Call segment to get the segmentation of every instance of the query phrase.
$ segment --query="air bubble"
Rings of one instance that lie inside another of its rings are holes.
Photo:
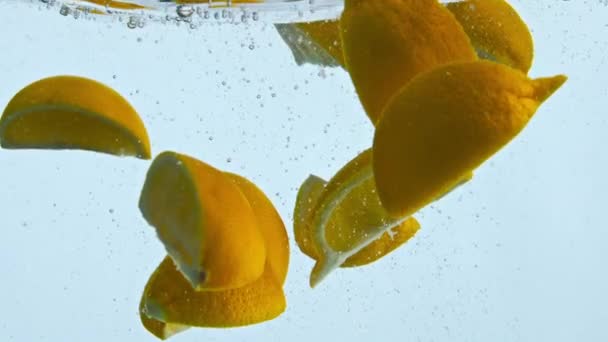
[[[181,5],[177,7],[177,11],[176,11],[179,17],[183,18],[187,18],[191,16],[195,11],[195,10],[192,6],[186,5]]]
[[[129,19],[128,23],[127,21],[127,27],[131,29],[134,29],[138,27],[138,19],[136,17],[132,16]]]
[[[65,16],[69,15],[70,11],[70,8],[65,5],[62,5],[59,12],[61,15]]]

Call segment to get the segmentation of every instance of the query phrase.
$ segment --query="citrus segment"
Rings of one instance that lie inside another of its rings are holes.
[[[310,277],[310,284],[313,288],[330,273],[345,262],[349,258],[358,253],[378,239],[373,252],[366,250],[358,260],[369,260],[369,256],[375,253],[388,253],[404,242],[397,240],[391,240],[391,244],[395,244],[394,248],[387,248],[383,245],[382,236],[393,229],[402,225],[408,225],[407,231],[413,232],[404,239],[408,239],[418,230],[418,224],[414,218],[391,216],[383,208],[377,196],[372,168],[372,150],[368,149],[346,164],[329,182],[319,197],[311,223],[313,232],[313,240],[320,252]]]
[[[384,233],[378,238],[345,260],[339,267],[357,267],[369,264],[378,260],[396,249],[405,243],[416,234],[420,227],[419,222],[413,218],[410,218],[399,225],[390,229]]]
[[[317,261],[311,276],[311,286],[315,286],[326,276],[337,267],[354,267],[368,264],[379,259],[392,251],[412,237],[419,228],[418,222],[412,218],[391,218],[382,207],[376,194],[374,180],[371,171],[371,150],[367,150],[348,163],[327,183],[319,177],[311,176],[303,183],[299,190],[294,211],[294,231],[297,244],[305,254]]]
[[[561,86],[566,80],[565,75],[531,80],[522,72],[504,65],[487,61],[479,61],[446,65],[420,75],[407,84],[389,103],[376,129],[373,147],[373,166],[378,192],[383,205],[392,216],[410,215],[448,191],[464,179],[470,176],[470,172],[499,150],[522,130],[542,102]]]
[[[283,222],[279,214],[271,202],[262,191],[253,183],[241,176],[234,174],[226,173],[238,186],[247,199],[252,208],[257,219],[257,225],[264,239],[265,245],[267,262],[270,266],[281,286],[285,281],[288,269],[289,259],[289,243],[287,233]]]
[[[337,19],[332,21],[319,21],[288,24],[274,24],[277,30],[290,49],[297,64],[301,65],[305,63],[331,67],[344,65],[343,53],[341,45],[339,28]]]
[[[533,58],[533,39],[527,26],[516,11],[504,0],[466,0],[468,1],[455,2],[446,4],[447,8],[451,11],[469,36],[473,45],[481,56],[485,56],[496,61],[503,63],[527,73],[531,66]]]
[[[312,217],[319,198],[324,189],[327,182],[319,177],[310,175],[303,183],[300,187],[296,199],[296,204],[294,210],[294,236],[299,249],[306,255],[315,260],[319,258],[319,252],[314,241],[312,227],[311,223]]]
[[[331,55],[340,65],[344,65],[344,60],[339,27],[339,23],[337,20],[329,21],[319,21],[304,23],[296,23],[297,27],[308,34],[310,38]]]
[[[195,291],[190,284],[177,269],[171,257],[167,256],[151,276],[145,288],[140,305],[140,316],[143,324],[151,332],[161,338],[167,338],[171,334],[187,326],[194,327],[220,327],[227,328],[255,324],[275,318],[285,310],[286,304],[284,293],[269,264],[267,264],[264,272],[261,277],[243,287],[219,291]]]
[[[287,234],[280,216],[270,201],[256,185],[239,175],[224,172],[225,177],[243,193],[254,213],[257,227],[263,237],[266,251],[266,260],[263,274],[255,280],[241,287],[214,291],[196,291],[177,269],[172,258],[168,256],[153,274],[146,286],[140,305],[140,318],[146,329],[159,338],[165,339],[190,327],[232,327],[253,324],[272,319],[285,310],[285,299],[281,286],[285,281],[289,259],[289,250]]]
[[[476,60],[476,54],[463,28],[448,10],[436,0],[345,0],[345,8],[340,21],[342,46],[346,68],[349,72],[362,104],[372,122],[376,123],[390,97],[413,77],[422,72],[450,62]]]
[[[222,172],[202,162],[188,156],[170,152],[164,152],[155,158],[148,172],[141,194],[139,205],[141,212],[150,225],[154,226],[159,238],[178,267],[194,288],[200,290],[217,290],[241,287],[259,278],[263,271],[266,257],[264,238],[259,230],[254,212],[245,196],[231,178]]]
[[[56,76],[37,81],[20,90],[9,102],[0,120],[0,145],[5,148],[20,149],[34,148],[45,149],[81,149],[117,155],[128,155],[146,159],[150,159],[150,143],[143,123],[133,107],[119,94],[112,89],[93,80],[72,76]]]
[[[184,331],[190,328],[189,326],[173,323],[168,323],[148,317],[144,312],[145,301],[141,299],[139,308],[140,316],[140,320],[145,328],[151,333],[155,336],[162,340],[168,339],[170,337],[176,334]]]
[[[314,234],[311,223],[312,217],[319,198],[327,182],[316,176],[310,175],[307,179],[301,186],[297,196],[296,205],[294,212],[294,232],[296,242],[302,252],[314,260],[318,260],[320,253],[314,242]],[[391,252],[411,238],[419,228],[417,220],[411,219],[398,226],[391,229],[359,251],[346,259],[339,267],[355,267],[367,265],[383,257]]]

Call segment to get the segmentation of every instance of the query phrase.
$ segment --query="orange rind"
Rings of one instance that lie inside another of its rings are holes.
[[[373,146],[373,170],[380,199],[391,216],[409,216],[439,197],[470,176],[472,171],[512,140],[527,124],[541,104],[567,80],[563,75],[545,78],[531,79],[520,71],[504,65],[488,61],[470,62],[449,64],[419,75],[399,91],[388,104],[376,128]]]
[[[87,78],[72,76],[56,76],[37,81],[20,90],[9,102],[0,120],[0,146],[9,149],[77,149],[93,151],[122,156],[134,156],[144,159],[150,159],[150,143],[144,124],[133,107],[119,94],[108,86]]]
[[[286,302],[282,287],[287,275],[289,260],[289,247],[287,234],[282,219],[266,195],[253,183],[239,175],[220,171],[191,157],[171,152],[165,152],[156,158],[148,173],[140,203],[144,216],[156,229],[169,254],[149,279],[140,302],[140,317],[144,326],[157,337],[165,339],[190,327],[236,327],[258,323],[275,318],[285,310]],[[262,272],[256,275],[259,257],[264,257]],[[201,272],[205,274],[204,281],[199,277],[191,277]],[[214,279],[232,280],[218,284]]]
[[[140,197],[139,206],[144,218],[156,229],[157,235],[180,270],[196,290],[220,290],[241,287],[259,278],[263,273],[266,257],[266,251],[263,236],[258,227],[253,209],[238,185],[225,173],[191,157],[171,152],[164,152],[155,158],[149,169]]]
[[[481,57],[505,64],[527,73],[532,65],[534,49],[532,36],[526,24],[512,6],[504,0],[468,0],[446,4],[446,6],[460,23],[470,38],[473,45]]]
[[[419,230],[419,223],[412,217],[390,217],[382,206],[376,192],[374,179],[371,166],[371,150],[367,150],[349,162],[327,183],[315,176],[309,177],[300,188],[294,212],[294,234],[298,245],[301,250],[316,261],[310,279],[310,284],[313,288],[338,267],[354,267],[369,264],[385,256],[410,239]]]

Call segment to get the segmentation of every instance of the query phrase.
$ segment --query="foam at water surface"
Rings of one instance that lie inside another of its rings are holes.
[[[344,0],[193,0],[189,2],[170,0],[25,0],[19,0],[27,2],[39,2],[52,9],[57,9],[60,15],[78,17],[95,17],[95,19],[125,22],[128,27],[133,29],[144,26],[150,22],[166,23],[171,22],[184,22],[191,28],[195,28],[206,23],[245,23],[251,21],[259,21],[271,23],[288,23],[334,19],[340,15],[344,5]],[[443,3],[456,2],[463,0],[439,0]]]

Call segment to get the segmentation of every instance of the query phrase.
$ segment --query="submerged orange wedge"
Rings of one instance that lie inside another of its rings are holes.
[[[76,76],[57,76],[40,80],[29,85],[17,93],[11,100],[5,109],[0,120],[0,145],[5,148],[14,149],[78,149],[94,151],[117,155],[134,156],[145,159],[150,159],[150,144],[144,124],[132,106],[119,94],[112,89],[96,81]]]
[[[172,224],[159,229],[176,229],[178,233],[164,232],[170,236],[181,236],[181,241],[201,242],[200,236],[214,234],[236,245],[244,241],[253,246],[254,250],[259,249],[260,242],[241,232],[243,224],[253,227],[260,234],[265,254],[263,272],[256,278],[239,286],[221,289],[194,288],[192,283],[172,256],[167,256],[148,281],[140,305],[140,316],[145,328],[162,340],[190,327],[234,327],[258,323],[275,318],[285,310],[286,303],[282,288],[288,271],[289,255],[288,237],[281,217],[265,194],[253,183],[238,175],[219,171],[192,158],[165,151],[155,162],[162,156],[169,161],[165,173],[179,180],[181,171],[170,165],[174,158],[188,165],[184,166],[190,173],[197,173],[198,183],[181,184],[174,182],[163,182],[163,174],[149,177],[147,182],[152,182],[145,196],[151,198],[159,196],[156,203],[162,203],[164,195],[166,203],[191,203],[185,198],[168,198],[162,193],[188,193],[199,192],[199,200],[192,201],[198,208],[191,206],[181,206],[178,216],[187,219],[178,222],[174,220],[175,214],[162,208],[149,206],[146,211],[165,210],[160,216],[165,215]],[[237,250],[222,248],[220,241],[216,238],[216,242],[205,247],[213,257],[207,264],[219,266],[213,272],[223,278],[232,278],[234,274],[247,274],[251,267],[246,263],[226,263],[228,259],[240,251],[243,258],[252,259],[258,257],[244,248]],[[239,191],[254,215],[250,217],[242,215],[243,207],[223,206],[211,202],[224,203],[225,192]],[[215,214],[214,225],[204,225],[192,230],[188,229],[188,218],[211,209]],[[206,189],[213,188],[211,197],[200,194],[208,191],[200,184],[206,184]],[[240,217],[240,224],[233,217]],[[162,167],[153,165],[150,169]],[[228,273],[226,277],[220,273]]]
[[[562,75],[548,78],[530,79],[522,72],[504,65],[488,61],[449,64],[419,75],[399,91],[387,106],[376,128],[373,147],[373,167],[378,193],[384,207],[394,216],[405,216],[410,215],[445,193],[468,177],[474,169],[512,140],[526,125],[541,104],[566,81],[566,77]]]
[[[531,34],[527,26],[516,11],[504,0],[465,0],[444,4],[461,25],[469,37],[480,58],[489,59],[506,64],[526,72],[530,69],[533,57],[533,43]],[[275,25],[277,29],[292,51],[298,65],[308,62],[325,66],[344,66],[344,59],[340,34],[339,20],[328,20],[300,23]]]
[[[280,285],[284,284],[287,275],[289,260],[289,242],[286,229],[282,220],[279,214],[271,202],[262,191],[253,183],[242,176],[230,173],[225,173],[234,181],[245,196],[253,209],[256,218],[257,226],[263,237],[266,249],[266,253],[267,263],[273,272]]]
[[[353,267],[368,264],[379,259],[394,250],[412,237],[420,227],[414,218],[389,216],[382,206],[376,192],[371,162],[371,150],[367,150],[348,163],[327,183],[315,176],[309,177],[300,188],[294,212],[294,230],[296,241],[303,252],[317,261],[311,274],[310,283],[313,288],[330,273],[338,267]]]
[[[339,65],[344,65],[344,58],[342,48],[339,26],[339,21],[335,20],[328,20],[326,21],[319,21],[304,23],[300,23],[294,24],[303,32],[307,34],[312,41],[317,43],[319,47],[326,51],[336,60]]]
[[[174,264],[168,255],[159,266],[150,278],[145,288],[140,305],[140,317],[145,328],[159,338],[165,339],[190,327],[208,327],[225,328],[243,326],[258,323],[276,318],[285,310],[286,304],[285,297],[280,283],[272,270],[272,266],[268,263],[262,276],[251,283],[239,288],[220,291],[195,291]]]
[[[417,74],[434,68],[445,63],[476,60],[477,56],[463,28],[449,11],[436,0],[345,0],[345,8],[340,20],[341,37],[345,63],[366,113],[374,124],[378,121],[387,102],[396,92]]]
[[[447,8],[451,11],[469,36],[473,45],[481,56],[503,63],[527,73],[532,64],[533,56],[533,42],[531,34],[527,26],[516,11],[504,0],[465,0],[467,1],[455,2],[446,4]]]
[[[339,23],[336,19],[331,21],[320,21],[285,24],[275,24],[275,27],[283,40],[290,49],[297,64],[300,65],[307,63],[324,66],[344,66],[344,60],[340,35]]]
[[[306,255],[315,260],[320,260],[320,253],[314,241],[314,236],[313,227],[311,223],[313,212],[318,203],[319,198],[328,182],[312,174],[301,186],[297,196],[296,205],[294,212],[294,235],[299,248]],[[407,224],[403,224],[393,228],[345,260],[339,267],[357,267],[369,264],[383,257],[391,252],[411,238],[419,227],[413,220]]]
[[[266,250],[263,236],[257,224],[255,214],[247,198],[231,178],[221,171],[191,157],[171,152],[164,152],[155,158],[148,172],[141,194],[139,206],[144,217],[150,225],[154,226],[160,239],[180,270],[195,289],[220,290],[241,287],[252,282],[262,275],[266,259]]]

